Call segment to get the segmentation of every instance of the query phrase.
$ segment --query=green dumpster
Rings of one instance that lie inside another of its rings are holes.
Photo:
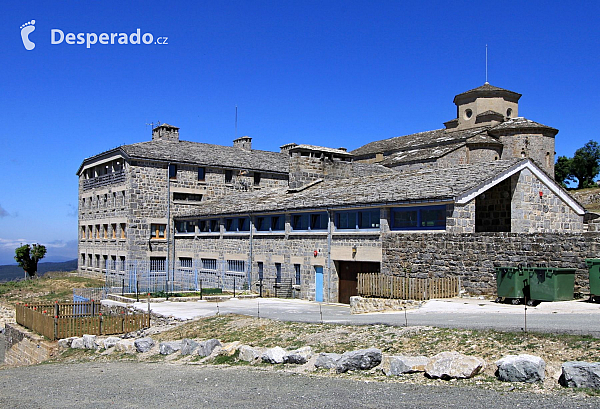
[[[589,270],[589,284],[591,297],[593,301],[600,301],[600,259],[587,259],[585,260]]]
[[[529,269],[530,299],[533,301],[561,301],[572,300],[574,297],[574,278],[576,269],[572,268],[561,268],[538,267]]]
[[[518,300],[525,298],[524,289],[528,283],[528,275],[525,274],[523,270],[517,267],[495,267],[497,286],[497,294],[498,298]]]

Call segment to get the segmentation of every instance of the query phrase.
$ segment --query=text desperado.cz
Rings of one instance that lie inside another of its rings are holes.
[[[111,44],[158,44],[163,45],[168,44],[168,37],[158,37],[155,42],[154,37],[151,33],[141,34],[141,30],[138,28],[136,32],[130,34],[122,33],[103,33],[99,34],[93,33],[69,33],[65,34],[61,29],[51,29],[51,44],[60,44],[64,42],[68,44],[86,44],[86,48],[90,48],[90,46],[97,43],[106,45]]]

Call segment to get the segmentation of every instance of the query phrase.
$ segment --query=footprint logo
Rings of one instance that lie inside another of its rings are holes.
[[[29,34],[32,33],[35,29],[35,20],[31,20],[20,27],[23,44],[26,49],[27,50],[31,50],[35,48],[35,43],[29,40]]]

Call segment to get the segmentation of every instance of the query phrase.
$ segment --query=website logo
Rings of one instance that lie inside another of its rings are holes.
[[[29,39],[29,35],[35,30],[35,20],[31,20],[20,27],[21,32],[21,36],[23,44],[27,51],[28,50],[33,50],[35,47],[35,43],[34,43]]]

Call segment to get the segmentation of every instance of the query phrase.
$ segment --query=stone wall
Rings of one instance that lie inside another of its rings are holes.
[[[446,233],[384,234],[382,245],[383,260],[381,270],[386,274],[419,278],[457,276],[461,278],[462,288],[472,295],[494,295],[496,291],[495,273],[494,268],[499,266],[540,265],[567,268],[576,268],[575,292],[589,293],[589,281],[585,258],[599,257],[600,251],[600,233],[563,234],[537,233],[531,234],[499,233],[450,234]]]
[[[476,232],[511,232],[511,202],[512,194],[511,179],[508,178],[476,197],[475,202],[476,211],[475,216]]]
[[[5,364],[13,366],[28,365],[38,364],[54,357],[57,353],[57,343],[48,341],[43,337],[32,332],[17,324],[6,324],[5,331]]]
[[[555,138],[552,136],[546,136],[541,133],[525,133],[521,130],[516,130],[512,131],[506,130],[499,138],[501,143],[503,144],[502,159],[522,158],[523,156],[530,158],[536,162],[536,164],[552,177],[554,176],[555,146]]]

